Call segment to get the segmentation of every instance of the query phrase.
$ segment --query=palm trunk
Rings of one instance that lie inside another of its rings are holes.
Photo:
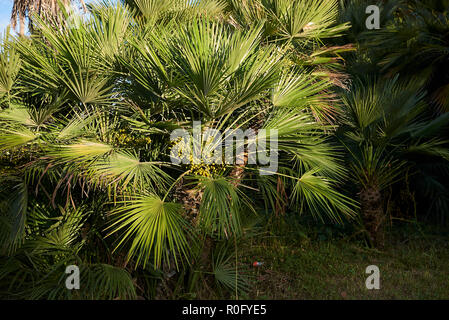
[[[384,242],[383,223],[385,219],[385,214],[383,208],[383,204],[381,192],[378,186],[367,186],[361,190],[359,194],[361,206],[361,211],[364,224],[369,236],[371,243],[376,246],[383,246]]]
[[[182,178],[177,184],[175,188],[174,198],[182,203],[185,210],[185,218],[189,221],[194,225],[196,224],[203,193],[201,189],[189,189],[184,183]]]
[[[246,151],[243,156],[243,164],[237,165],[234,167],[230,173],[231,183],[236,187],[238,187],[243,179],[245,174],[245,168],[248,162],[248,154]],[[264,121],[264,116],[259,114],[258,116],[253,119],[249,123],[249,128],[251,128],[254,132],[257,136],[257,134],[260,128],[262,128]]]
[[[25,16],[22,14],[20,14],[19,17],[19,34],[22,38],[24,36],[25,24]]]
[[[84,0],[80,0],[80,2],[82,6],[84,13],[87,13],[87,8],[85,3]]]
[[[208,235],[204,235],[201,248],[199,254],[195,259],[194,266],[198,267],[202,272],[202,276],[200,282],[194,281],[194,286],[200,286],[199,291],[199,298],[209,298],[213,292],[211,289],[214,282],[213,277],[209,273],[213,258],[212,254],[215,246],[215,242],[213,238],[209,237]],[[193,225],[197,225],[199,222],[199,213],[203,192],[201,189],[190,189],[184,184],[182,178],[175,188],[174,198],[181,202],[184,208],[184,218],[189,221]]]
[[[233,168],[229,175],[231,179],[230,183],[235,187],[237,188],[241,183],[244,177],[245,171],[245,166],[247,165],[248,159],[248,154],[245,152],[243,156],[243,164],[237,165]]]

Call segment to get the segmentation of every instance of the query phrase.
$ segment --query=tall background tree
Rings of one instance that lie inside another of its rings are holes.
[[[25,32],[25,26],[27,18],[28,20],[28,29],[31,30],[33,29],[33,14],[42,17],[53,20],[58,18],[58,14],[61,6],[66,6],[74,1],[68,0],[14,0],[13,5],[11,16],[11,26],[14,30],[19,23],[19,35],[24,36]],[[84,0],[75,1],[77,2],[81,2],[80,3],[85,11],[87,10]]]

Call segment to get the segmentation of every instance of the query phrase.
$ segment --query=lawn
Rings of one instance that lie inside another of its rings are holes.
[[[425,234],[404,238],[394,232],[394,239],[383,250],[371,249],[354,241],[350,242],[345,238],[338,240],[310,240],[306,238],[298,243],[287,237],[267,237],[250,245],[245,251],[248,257],[265,263],[254,271],[257,280],[249,298],[260,299],[449,299],[449,293],[449,245],[445,236],[440,234]],[[370,265],[377,265],[380,270],[380,290],[368,290],[365,286],[365,281],[369,274],[365,274],[365,268]]]

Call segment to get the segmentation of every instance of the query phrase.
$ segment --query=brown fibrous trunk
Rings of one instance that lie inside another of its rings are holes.
[[[361,206],[361,210],[362,216],[366,230],[368,233],[371,243],[376,246],[384,246],[384,239],[383,226],[385,218],[385,215],[383,207],[382,195],[379,187],[375,186],[367,186],[361,190],[359,194]]]

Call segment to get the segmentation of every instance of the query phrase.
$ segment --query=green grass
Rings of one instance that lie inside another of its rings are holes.
[[[286,237],[269,237],[250,244],[244,251],[247,261],[263,261],[264,265],[254,270],[256,278],[255,285],[248,298],[253,299],[449,299],[449,245],[447,236],[439,235],[420,235],[403,239],[397,234],[388,240],[389,244],[382,250],[371,249],[356,242],[343,239],[314,240],[304,237],[302,241],[294,241]],[[369,275],[365,273],[366,266],[376,264],[380,270],[380,290],[368,290],[365,286],[365,280]]]

